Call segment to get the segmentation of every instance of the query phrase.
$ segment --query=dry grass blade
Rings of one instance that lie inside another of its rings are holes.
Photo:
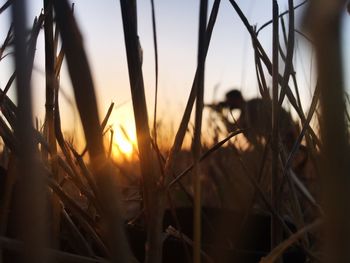
[[[104,130],[107,124],[114,107],[114,103],[112,102],[101,124],[101,131],[105,131]],[[84,156],[88,149],[86,145],[85,147],[81,154],[79,155]]]
[[[113,111],[114,103],[112,102],[108,109],[108,110],[105,117],[102,122],[101,125],[101,129],[104,130],[106,126],[112,112]]]
[[[93,256],[95,255],[89,243],[85,238],[79,229],[73,221],[69,215],[65,210],[66,209],[62,209],[62,221],[65,221],[69,227],[71,231],[73,236],[76,240],[78,244],[78,245],[81,249],[81,253],[92,257]]]
[[[173,167],[175,159],[181,148],[187,129],[196,95],[196,91],[198,79],[198,69],[197,69],[192,85],[191,90],[186,106],[183,116],[181,120],[180,125],[177,131],[174,142],[172,146],[168,157],[165,166],[165,171],[166,181],[171,179],[170,175],[172,174]],[[212,34],[221,2],[221,0],[215,0],[212,9],[209,19],[208,25],[207,27],[205,41],[206,41],[205,50],[205,54],[207,54]]]
[[[235,136],[243,132],[242,130],[238,130],[238,131],[230,133],[226,138],[216,144],[207,151],[200,157],[200,161],[202,161],[204,160],[221,147],[228,141]],[[169,183],[168,188],[171,188],[174,184],[179,182],[179,181],[182,177],[193,169],[193,165],[191,165],[183,172],[179,175],[177,176]]]
[[[0,14],[6,10],[12,3],[12,0],[9,0],[3,4],[0,8]]]
[[[108,151],[108,155],[107,153],[108,158],[112,158],[111,157],[113,146],[114,130],[112,129],[110,129],[110,141]]]
[[[315,112],[320,95],[320,89],[319,85],[316,85],[315,91],[313,96],[311,104],[307,118],[303,124],[302,129],[296,141],[293,146],[293,147],[288,157],[285,165],[285,169],[289,168],[293,159],[294,156],[298,150],[300,146],[302,140],[306,132],[308,126]]]
[[[297,81],[296,74],[294,67],[293,62],[291,62],[291,74],[295,91],[297,101],[300,108],[302,111],[302,105],[300,97],[298,85]],[[287,34],[283,17],[281,19],[281,23],[283,35],[284,40],[286,45],[288,45]],[[280,52],[281,56],[285,63],[286,63],[287,60],[282,51],[280,49]],[[298,32],[297,31],[294,26],[294,32]],[[293,40],[295,37],[293,33],[293,35]],[[282,101],[280,98],[280,102]],[[285,90],[285,85],[284,88]]]
[[[0,107],[5,99],[5,97],[13,82],[16,76],[16,72],[14,72],[11,76],[6,85],[4,89],[1,93],[0,98]]]
[[[193,249],[193,263],[201,263],[201,241],[202,237],[201,228],[202,224],[201,221],[201,209],[202,203],[201,188],[201,177],[200,160],[202,144],[201,140],[202,136],[202,124],[203,108],[204,104],[203,100],[204,94],[205,67],[206,51],[206,34],[207,18],[208,0],[200,0],[199,26],[198,47],[197,70],[198,78],[196,90],[196,102],[195,121],[193,145],[192,146],[194,162],[193,171],[194,202],[193,211],[193,242],[194,240]]]
[[[68,196],[60,186],[60,185],[50,178],[47,178],[46,181],[49,187],[59,196],[61,201],[71,210],[85,219],[91,226],[92,226],[96,225],[92,217],[79,206],[72,198]]]
[[[285,63],[285,67],[282,81],[281,86],[281,94],[279,100],[279,104],[282,105],[285,95],[286,86],[288,85],[289,79],[293,71],[293,58],[295,37],[294,36],[294,5],[293,0],[288,0],[289,12],[289,24],[288,31],[287,50]],[[301,103],[299,103],[299,108],[301,105]]]
[[[99,120],[95,92],[91,74],[80,33],[67,1],[54,0],[53,4],[56,16],[57,24],[59,28],[66,57],[69,72],[73,85],[75,98],[81,119],[88,148],[92,166],[98,190],[98,198],[103,210],[102,217],[108,230],[106,231],[108,243],[114,249],[111,249],[113,261],[130,262],[131,258],[130,251],[122,225],[119,207],[119,200],[115,178],[115,173],[112,167],[108,162],[105,155],[102,139],[102,133]]]
[[[34,20],[32,29],[30,37],[28,44],[28,53],[29,67],[28,71],[29,77],[31,77],[34,60],[36,49],[37,40],[42,26],[43,25],[45,16],[42,14],[40,14],[39,17]]]
[[[13,39],[13,25],[11,25],[9,29],[3,44],[0,49],[0,62],[5,56],[6,58],[6,54],[4,57],[3,54],[4,52],[7,47]]]
[[[281,257],[285,250],[289,248],[291,246],[298,240],[302,238],[305,234],[321,226],[322,222],[323,223],[321,219],[317,219],[316,221],[310,224],[299,230],[288,238],[279,244],[274,248],[272,250],[267,256],[262,258],[260,262],[261,263],[272,263],[277,261],[279,257]]]
[[[85,51],[83,47],[82,40],[78,27],[66,1],[53,1],[56,14],[56,20],[59,27],[67,61],[68,68],[74,89],[74,93],[77,105],[82,122],[90,156],[92,159],[97,158],[103,158],[104,152],[102,141],[102,132],[100,129],[95,92],[92,78]]]
[[[154,114],[153,119],[154,117],[153,124],[154,140],[156,147],[157,145],[157,110],[158,90],[158,54],[157,39],[156,26],[155,13],[154,0],[151,0],[152,16],[153,39],[154,46],[155,62],[155,95],[154,110]]]
[[[95,180],[94,180],[93,176],[86,166],[81,156],[76,152],[74,148],[70,145],[70,149],[76,159],[76,161],[80,167],[83,176],[84,176],[95,196],[95,197],[98,196],[98,191]],[[98,205],[97,208],[100,208],[100,205]]]
[[[265,74],[264,73],[261,62],[261,58],[259,56],[258,50],[255,44],[254,45],[254,41],[252,41],[253,46],[254,50],[254,55],[256,72],[259,89],[261,95],[263,99],[268,100],[270,99],[270,97],[268,89],[266,82]]]
[[[273,23],[273,20],[271,20],[265,23],[258,29],[256,34],[258,35],[260,31],[269,25]],[[297,5],[293,8],[295,10],[300,7],[307,3],[309,1],[307,0],[304,1]],[[290,9],[286,10],[288,11],[283,12],[280,14],[279,15],[280,18],[284,16],[285,15],[290,13]]]
[[[1,137],[5,143],[6,146],[12,151],[16,153],[18,149],[18,142],[14,136],[11,130],[7,125],[3,119],[4,118],[0,117],[0,133]]]
[[[29,62],[29,73],[31,76],[31,69],[33,66],[34,59],[36,47],[36,44],[39,32],[44,20],[44,15],[40,14],[39,19],[35,19],[31,33],[30,40],[25,42],[28,43],[28,48],[27,46],[26,52],[28,52]],[[6,95],[8,91],[13,83],[15,79],[17,74],[15,70],[8,81],[3,91],[0,92],[0,104],[1,106],[4,102],[8,106],[10,110],[17,113],[17,107]],[[10,30],[8,33],[9,34]]]
[[[279,174],[279,118],[280,106],[278,102],[279,89],[278,84],[278,72],[279,48],[278,50],[279,42],[279,28],[278,9],[279,9],[277,1],[273,0],[273,18],[272,53],[273,64],[272,73],[272,134],[271,140],[272,160],[271,189],[271,201],[272,207],[277,215],[280,213],[280,203],[278,194],[278,190],[280,185]],[[282,237],[282,229],[278,223],[278,219],[274,216],[271,216],[271,248],[276,246],[280,241]]]

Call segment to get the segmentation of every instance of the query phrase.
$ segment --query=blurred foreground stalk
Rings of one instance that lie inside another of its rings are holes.
[[[322,161],[323,167],[322,172],[323,200],[326,212],[325,245],[326,256],[324,258],[324,262],[350,262],[350,204],[349,200],[350,194],[350,182],[349,141],[347,128],[345,120],[345,110],[344,87],[342,62],[341,29],[341,16],[345,9],[346,0],[329,0],[315,1],[310,2],[309,8],[306,14],[307,19],[306,24],[314,39],[318,64],[318,71],[319,83],[321,91],[321,137],[323,142]]]
[[[18,228],[18,232],[20,239],[24,241],[23,254],[20,255],[23,262],[44,262],[47,260],[43,254],[43,248],[45,244],[45,238],[46,234],[45,227],[45,199],[46,194],[44,182],[43,169],[40,168],[38,154],[34,137],[31,98],[32,100],[30,83],[32,68],[32,64],[26,43],[27,43],[26,6],[26,1],[22,0],[15,0],[12,4],[12,15],[14,23],[15,63],[17,74],[17,81],[16,90],[18,102],[18,117],[15,129],[16,136],[20,145],[18,155],[19,160],[18,169],[15,205],[15,213],[18,213],[15,224]]]

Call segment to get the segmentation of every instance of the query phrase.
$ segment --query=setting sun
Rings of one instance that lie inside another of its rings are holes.
[[[122,128],[115,130],[114,137],[114,142],[113,144],[114,152],[117,156],[121,154],[130,157],[133,153],[136,143],[136,136],[134,136],[134,134],[130,129],[126,130]]]

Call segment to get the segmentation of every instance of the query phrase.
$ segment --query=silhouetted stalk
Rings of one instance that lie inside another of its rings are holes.
[[[66,222],[71,231],[71,232],[74,237],[78,242],[77,242],[82,254],[85,254],[92,257],[94,256],[94,253],[89,243],[81,232],[82,231],[78,228],[69,215],[64,209],[61,210],[62,214],[62,221]]]
[[[15,128],[15,133],[20,145],[18,154],[19,160],[19,168],[18,185],[16,194],[18,198],[15,208],[19,211],[20,215],[16,223],[19,229],[20,236],[24,243],[22,258],[26,262],[46,262],[46,258],[43,254],[42,249],[45,243],[45,196],[46,192],[43,180],[43,172],[38,163],[38,154],[34,138],[32,120],[31,89],[30,80],[32,68],[31,54],[27,52],[26,37],[27,33],[26,16],[26,1],[20,0],[15,0],[12,6],[12,15],[14,23],[15,64],[17,73],[16,90],[18,102],[18,116]]]
[[[107,153],[108,158],[111,158],[113,143],[114,134],[114,130],[112,128],[110,131],[110,139],[108,151],[108,155]]]
[[[256,33],[258,34],[256,35],[258,35],[260,31],[269,25],[273,23],[273,19],[269,21],[264,24],[258,29]],[[295,10],[300,7],[307,3],[309,1],[307,0],[304,1],[297,5],[293,8]],[[285,15],[290,13],[290,9],[288,7],[288,10],[283,12],[280,15],[279,13],[279,18],[281,18]]]
[[[13,82],[16,77],[16,70],[11,76],[6,85],[3,91],[2,93],[1,91],[0,100],[0,107],[5,99],[5,97]]]
[[[174,163],[177,156],[180,151],[187,129],[188,125],[191,115],[192,110],[196,97],[196,92],[198,77],[198,69],[197,67],[194,79],[192,85],[191,90],[186,106],[181,122],[176,134],[175,138],[165,165],[165,180],[167,181],[172,180],[173,168]],[[206,32],[205,43],[205,57],[206,57],[208,50],[212,34],[213,29],[215,24],[221,0],[215,0],[213,5],[208,24]]]
[[[194,164],[193,171],[194,198],[193,235],[193,261],[197,263],[201,262],[201,192],[201,182],[200,178],[201,174],[200,169],[201,143],[202,116],[203,110],[204,81],[205,73],[206,42],[206,32],[207,16],[208,0],[201,0],[200,4],[199,25],[198,50],[197,68],[198,76],[196,98],[196,104],[195,121],[193,147]]]
[[[54,123],[54,87],[55,77],[54,72],[55,64],[55,60],[53,36],[53,13],[52,0],[44,0],[44,9],[45,19],[44,24],[45,46],[45,58],[46,88],[45,119],[44,134],[47,139],[51,153],[51,167],[53,178],[54,180],[58,180],[58,165],[56,156],[57,152],[56,139]],[[51,240],[53,247],[57,247],[58,243],[60,228],[60,222],[61,208],[58,197],[52,194],[52,205],[51,218],[52,222],[51,235]],[[42,155],[46,160],[47,156],[47,151],[42,151]]]
[[[137,23],[136,0],[120,0],[123,23],[125,45],[126,49],[130,83],[136,127],[140,162],[143,181],[143,195],[147,225],[146,257],[145,262],[161,262],[162,258],[162,224],[164,209],[165,197],[165,193],[161,176],[160,165],[157,158],[155,149],[152,146],[148,122],[147,107],[145,97],[143,78],[141,66],[140,45],[137,30]]]
[[[13,0],[9,0],[7,1],[1,6],[0,10],[0,14],[6,10],[12,3]]]
[[[112,102],[108,109],[108,110],[101,124],[101,131],[104,131],[105,127],[106,127],[111,114],[113,110],[114,104],[113,102]],[[86,145],[84,149],[80,155],[83,156],[85,155],[88,150],[87,145]]]
[[[101,217],[106,228],[106,238],[108,243],[111,248],[112,258],[114,262],[130,262],[131,258],[130,251],[122,225],[119,209],[119,201],[118,190],[115,179],[115,172],[106,157],[103,144],[96,99],[93,82],[91,74],[79,29],[70,9],[67,1],[57,0],[53,0],[53,4],[56,17],[56,21],[59,28],[67,61],[68,69],[71,79],[73,85],[75,98],[84,130],[95,181],[98,188],[98,198],[102,207],[102,212]]]
[[[229,0],[231,4],[239,16],[250,35],[258,51],[258,54],[265,65],[270,75],[272,75],[272,64],[269,58],[266,53],[257,37],[256,33],[254,32],[253,27],[250,26],[249,22],[244,14],[240,8],[237,4],[235,0]],[[286,88],[285,92],[287,96],[289,101],[293,107],[296,111],[302,122],[305,122],[306,118],[304,113],[300,108],[289,86],[288,85],[284,88]],[[308,131],[312,137],[312,138],[316,144],[320,147],[321,147],[321,143],[318,138],[316,134],[310,126],[308,126]],[[281,84],[283,80],[283,78],[280,74],[278,77],[279,84]]]
[[[294,42],[294,7],[293,0],[288,0],[289,12],[288,36],[288,39],[286,43],[287,47],[285,63],[285,67],[282,81],[281,86],[281,92],[279,100],[279,101],[280,106],[283,102],[285,95],[286,86],[288,85],[290,77],[293,71],[293,64]],[[298,104],[300,108],[302,106],[299,102]],[[298,102],[300,101],[300,99],[299,98]]]
[[[227,142],[232,138],[237,135],[242,133],[244,131],[242,130],[237,130],[237,131],[230,133],[227,137],[222,140],[218,142],[213,146],[207,150],[204,154],[201,155],[200,160],[201,161],[205,160],[207,158],[213,153],[220,148]],[[180,179],[194,168],[194,164],[192,164],[177,176],[169,183],[168,188],[171,188],[176,183],[180,183]]]
[[[264,72],[262,68],[261,60],[258,54],[258,51],[253,41],[254,54],[255,62],[255,66],[258,84],[260,93],[263,99],[270,99],[270,97],[266,82],[266,80]]]
[[[294,69],[293,60],[291,63],[291,72],[290,72],[295,90],[296,97],[298,104],[302,111],[302,106],[299,91],[298,84],[296,78],[296,73]],[[281,25],[284,41],[286,46],[289,45],[288,42],[287,34],[283,17],[281,19]],[[280,49],[280,54],[286,64],[287,59],[286,56],[285,57],[283,53]],[[295,29],[293,25],[293,42],[295,39]],[[291,33],[290,30],[290,24],[289,27],[289,34]],[[282,99],[280,97],[280,103],[282,103]],[[289,21],[291,21],[290,19]],[[294,14],[293,15],[294,17]]]
[[[12,42],[13,38],[13,25],[12,23],[9,29],[5,39],[0,49],[0,61],[5,57],[7,56],[5,54],[3,57],[4,52],[11,42]]]
[[[278,89],[278,72],[279,48],[278,50],[279,42],[278,7],[277,0],[272,1],[273,24],[272,47],[273,53],[272,57],[273,61],[272,66],[272,135],[271,139],[272,157],[272,166],[271,189],[271,200],[272,208],[275,210],[276,214],[279,214],[280,207],[279,200],[279,196],[277,196],[279,184],[279,120],[278,121],[279,115],[280,107],[278,103],[279,87]],[[271,248],[275,247],[280,241],[281,237],[281,229],[278,223],[278,219],[271,215]]]
[[[306,14],[307,24],[312,34],[316,49],[318,75],[321,94],[320,100],[321,104],[321,135],[323,146],[321,150],[322,160],[322,180],[323,200],[326,214],[325,237],[325,243],[326,253],[324,257],[324,262],[350,262],[350,205],[349,201],[350,187],[349,139],[345,117],[344,81],[342,63],[342,52],[343,48],[341,43],[342,15],[347,2],[343,0],[335,1],[311,1]]]
[[[152,16],[153,39],[154,46],[155,62],[155,94],[154,111],[153,130],[154,136],[154,140],[156,147],[158,147],[157,142],[157,110],[158,90],[158,56],[157,37],[156,26],[155,13],[154,0],[151,0]]]

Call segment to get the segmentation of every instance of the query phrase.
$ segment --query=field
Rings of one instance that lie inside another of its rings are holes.
[[[120,6],[136,135],[133,139],[128,130],[121,126],[122,136],[117,138],[110,119],[116,107],[112,102],[101,120],[97,98],[100,91],[93,83],[93,74],[73,5],[68,0],[43,0],[43,8],[28,31],[26,12],[31,1],[7,0],[0,7],[0,16],[10,12],[12,22],[7,34],[1,36],[0,63],[13,58],[14,70],[12,75],[0,89],[0,132],[1,142],[0,165],[0,262],[263,262],[350,262],[350,194],[349,101],[345,79],[349,77],[344,69],[344,49],[342,38],[342,17],[349,14],[350,6],[345,0],[309,0],[296,4],[289,0],[286,12],[279,7],[279,1],[272,0],[272,18],[259,28],[252,25],[236,0],[226,0],[251,38],[249,46],[254,52],[255,74],[259,90],[259,98],[244,100],[244,91],[230,90],[222,101],[204,102],[207,56],[222,0],[198,0],[198,37],[196,70],[179,126],[172,130],[167,123],[156,122],[162,118],[157,110],[163,101],[160,96],[158,44],[155,1],[151,0],[155,81],[154,107],[150,108],[146,101],[143,66],[143,51],[138,30],[137,0],[120,0]],[[311,98],[307,108],[303,107],[301,93],[296,75],[295,40],[297,34],[311,45],[317,61],[314,87],[309,87]],[[61,70],[66,64],[74,94],[74,103],[78,111],[83,133],[67,136],[62,127],[66,115],[62,114]],[[42,32],[45,44],[45,105],[45,120],[41,121],[34,116],[35,97],[32,80],[38,37]],[[260,41],[259,32],[271,28],[271,48],[267,51]],[[295,13],[300,9],[304,10],[301,25],[295,21]],[[15,91],[15,100],[9,96],[9,91]]]

